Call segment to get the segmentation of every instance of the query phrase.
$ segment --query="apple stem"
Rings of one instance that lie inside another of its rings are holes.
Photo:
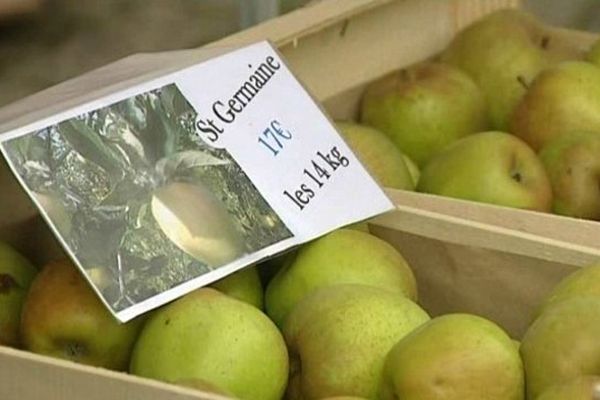
[[[548,49],[549,44],[550,40],[550,37],[548,36],[543,36],[541,40],[541,46],[544,50]]]
[[[80,343],[75,342],[71,342],[66,344],[65,348],[65,352],[69,359],[78,359],[85,355],[85,346]]]
[[[529,89],[529,85],[526,81],[524,77],[522,75],[518,75],[517,77],[517,81],[527,90]]]
[[[513,172],[513,175],[512,173],[511,178],[520,183],[522,181],[522,177],[520,173],[518,172]]]

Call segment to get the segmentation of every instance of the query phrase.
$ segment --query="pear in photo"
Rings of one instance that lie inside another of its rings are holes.
[[[32,352],[85,364],[117,370],[127,370],[131,351],[143,323],[144,317],[139,317],[127,323],[121,323],[109,312],[75,265],[68,260],[60,260],[45,265],[35,278],[24,303],[21,324],[21,331],[24,347]]]
[[[336,126],[344,139],[368,171],[381,186],[395,189],[414,190],[415,186],[411,170],[403,154],[386,135],[374,128],[350,122],[337,122]]]
[[[448,314],[433,319],[419,327],[399,341],[388,354],[385,365],[383,383],[380,396],[381,400],[509,400],[523,400],[525,391],[523,366],[517,349],[511,339],[501,328],[491,321],[474,315],[464,314]]]
[[[484,93],[489,109],[492,130],[508,131],[511,114],[529,86],[540,71],[560,61],[578,59],[582,57],[581,51],[562,40],[560,35],[550,27],[543,24],[534,17],[520,10],[507,9],[497,11],[475,22],[459,33],[443,53],[442,60],[463,70],[477,83]]]
[[[460,140],[448,147],[429,162],[422,171],[417,190],[422,192],[516,208],[541,211],[550,211],[552,199],[552,192],[549,179],[540,160],[530,147],[518,138],[507,133],[492,131],[475,134]]]
[[[554,213],[571,217],[600,220],[600,131],[596,132],[572,133],[558,137],[545,145],[540,152],[540,157],[547,171],[553,190],[553,204],[552,209]]]
[[[241,235],[236,229],[232,217],[224,206],[209,189],[198,183],[172,182],[156,190],[153,195],[151,203],[152,214],[160,227],[167,237],[181,249],[190,255],[212,267],[219,267],[235,260],[243,255],[245,251],[244,241]]]
[[[202,288],[186,295],[154,312],[147,321],[134,348],[130,368],[132,374],[169,382],[201,380],[243,400],[279,400],[283,396],[288,377],[288,356],[285,343],[281,334],[270,319],[253,305],[240,301],[211,288]]]
[[[598,339],[600,335],[600,296],[580,296],[564,300],[544,309],[544,311],[527,330],[522,340],[520,351],[524,363],[527,385],[527,400],[536,400],[541,394],[552,386],[565,383],[579,376],[600,374],[600,343]]]
[[[588,132],[600,134],[600,67],[585,61],[564,62],[540,73],[533,82],[515,110],[511,122],[511,132],[524,140],[537,152],[550,142],[562,136],[570,135],[576,132]]]
[[[285,318],[298,302],[317,289],[343,283],[353,283],[379,287],[416,301],[417,287],[415,277],[407,262],[393,246],[371,234],[349,229],[339,229],[300,247],[294,259],[280,270],[267,287],[266,296],[266,312],[278,326],[283,326]]]
[[[462,137],[489,128],[486,104],[483,94],[474,82],[465,73],[454,67],[438,63],[424,63],[388,75],[374,82],[367,87],[363,96],[360,109],[361,123],[372,126],[389,136],[399,149],[421,167],[433,156],[449,144]]]
[[[10,245],[0,241],[0,345],[15,346],[20,346],[19,329],[23,304],[31,284],[38,271],[29,261]]]
[[[362,285],[350,284],[343,284],[326,287],[314,292],[299,303],[292,311],[286,321],[283,331],[290,353],[290,379],[287,391],[287,400],[316,399],[338,396],[352,396],[376,399],[381,380],[385,357],[394,344],[414,329],[429,320],[427,313],[411,300],[396,293],[384,289]]]

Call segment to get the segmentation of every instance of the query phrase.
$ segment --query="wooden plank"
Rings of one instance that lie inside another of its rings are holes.
[[[226,46],[247,44],[266,39],[270,40],[280,47],[299,40],[304,37],[314,33],[318,33],[325,28],[358,14],[362,14],[367,10],[379,7],[394,0],[328,0],[315,3],[279,17],[216,41],[207,46]]]
[[[600,261],[600,248],[580,244],[571,240],[562,240],[541,235],[532,228],[535,224],[528,225],[530,232],[523,228],[519,229],[515,225],[519,223],[519,213],[528,213],[524,211],[487,206],[487,210],[506,213],[508,220],[503,226],[491,223],[485,217],[485,213],[478,213],[477,204],[471,204],[476,211],[471,213],[471,218],[465,215],[455,215],[460,208],[457,200],[451,200],[444,203],[441,197],[437,208],[431,205],[432,201],[424,202],[426,196],[418,194],[414,199],[418,204],[403,201],[410,196],[399,192],[390,192],[397,210],[374,219],[372,224],[455,244],[493,250],[572,265],[586,265]],[[590,235],[589,239],[599,237]],[[554,218],[547,214],[546,217]],[[490,217],[491,221],[496,217]],[[464,202],[459,202],[464,206]]]
[[[0,18],[4,18],[16,15],[24,14],[34,12],[38,10],[42,6],[43,0],[0,0]]]
[[[51,400],[79,399],[94,400],[118,399],[137,400],[227,400],[225,397],[167,384],[155,380],[147,379],[105,369],[86,366],[67,361],[42,356],[27,352],[0,346],[0,399],[7,400],[36,400],[40,399]]]

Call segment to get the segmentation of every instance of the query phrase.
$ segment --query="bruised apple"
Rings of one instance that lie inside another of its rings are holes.
[[[553,211],[558,214],[580,218],[600,220],[600,130],[598,133],[590,132],[576,132],[564,135],[552,140],[541,149],[540,157],[547,171],[553,190]]]
[[[130,354],[144,319],[139,318],[124,324],[117,321],[106,308],[77,268],[69,260],[60,260],[45,265],[33,282],[24,304],[21,323],[22,338],[24,347],[32,352],[115,370],[125,370],[129,362]]]

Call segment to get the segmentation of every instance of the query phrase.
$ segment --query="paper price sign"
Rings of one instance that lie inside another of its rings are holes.
[[[0,135],[1,149],[9,165],[67,251],[117,318],[125,321],[260,260],[313,239],[339,227],[391,210],[392,204],[355,157],[329,121],[285,65],[278,53],[268,42],[261,42],[122,89],[9,130]]]

